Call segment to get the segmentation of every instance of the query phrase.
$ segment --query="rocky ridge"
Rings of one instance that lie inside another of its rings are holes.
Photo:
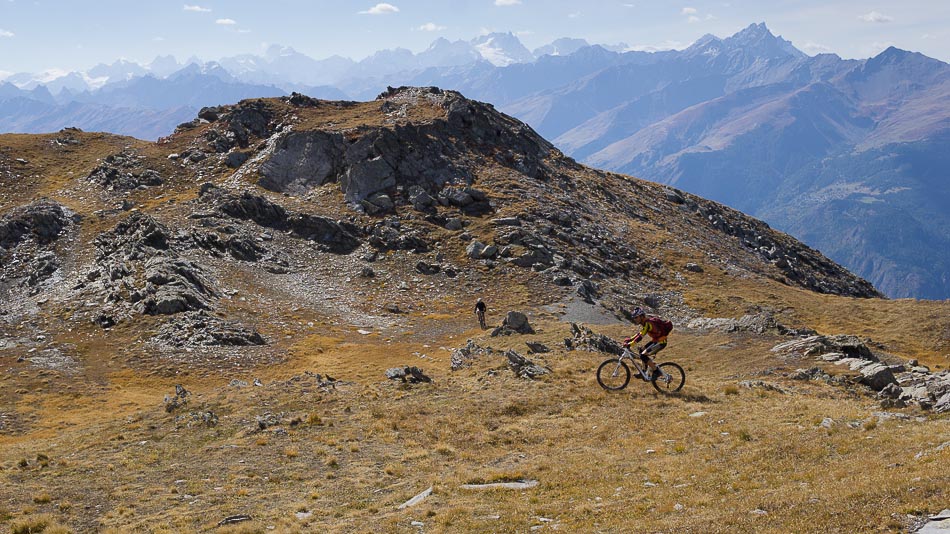
[[[60,200],[78,211],[50,202],[10,210],[2,220],[3,274],[7,281],[27,271],[31,288],[68,263],[67,288],[55,287],[56,302],[74,311],[72,321],[86,319],[105,329],[147,315],[193,324],[197,314],[213,314],[217,320],[199,320],[203,334],[186,341],[163,331],[146,338],[171,345],[246,342],[271,338],[266,332],[232,336],[226,325],[243,323],[231,296],[240,289],[222,287],[222,281],[249,280],[265,301],[278,294],[287,307],[295,296],[315,304],[325,292],[338,293],[353,317],[397,319],[404,292],[416,286],[452,299],[462,298],[486,278],[523,279],[550,303],[571,294],[620,318],[632,306],[644,306],[682,319],[696,315],[669,286],[685,282],[682,272],[668,263],[668,254],[687,254],[696,258],[687,270],[698,276],[711,267],[741,277],[763,276],[815,291],[859,297],[880,297],[874,288],[807,247],[735,211],[677,190],[585,168],[565,157],[524,124],[450,90],[405,87],[391,88],[372,102],[326,102],[296,94],[282,99],[259,99],[204,110],[155,146],[127,146],[96,160],[83,182],[67,181]],[[49,246],[66,228],[78,227],[94,254],[86,253],[80,240],[60,251]],[[70,131],[70,150],[82,150],[85,132]],[[393,283],[382,288],[373,279],[380,268]],[[8,282],[3,291],[14,301],[19,294]],[[387,303],[367,310],[369,300]],[[221,324],[221,336],[207,331]],[[83,222],[95,214],[95,226]],[[161,205],[150,199],[170,198]]]

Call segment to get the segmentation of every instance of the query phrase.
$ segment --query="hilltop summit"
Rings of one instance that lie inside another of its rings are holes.
[[[342,299],[321,313],[382,318],[381,302],[409,306],[406,294],[392,289],[412,278],[414,268],[435,276],[440,284],[425,290],[451,302],[470,298],[470,284],[485,284],[489,275],[495,292],[512,283],[527,284],[539,306],[577,297],[616,317],[641,304],[681,317],[696,315],[683,300],[682,262],[690,261],[711,271],[781,283],[823,293],[861,297],[880,297],[875,289],[810,248],[734,210],[667,187],[580,166],[519,121],[455,92],[435,88],[399,87],[364,103],[323,101],[297,94],[284,98],[247,100],[235,105],[206,108],[156,145],[121,138],[76,132],[26,138],[21,152],[3,153],[4,235],[22,236],[4,243],[3,300],[17,303],[8,319],[22,320],[35,314],[38,299],[69,309],[87,301],[104,303],[78,312],[68,324],[147,325],[149,315],[171,325],[185,312],[213,312],[233,322],[256,321],[267,339],[274,333],[226,297],[229,291],[253,291],[277,315],[302,304],[315,305],[329,288]],[[356,275],[383,263],[393,283],[379,288]],[[25,283],[26,266],[42,264],[45,275]],[[52,216],[61,231],[43,231],[50,216],[38,213],[76,214]],[[40,230],[53,236],[41,243],[22,238]],[[19,166],[15,158],[36,159],[50,167]],[[36,205],[36,190],[49,196],[49,208]],[[70,168],[74,178],[62,180],[59,168]],[[40,178],[26,182],[20,176],[25,170]]]

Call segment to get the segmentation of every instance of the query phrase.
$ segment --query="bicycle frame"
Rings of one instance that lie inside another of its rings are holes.
[[[631,351],[629,347],[624,347],[617,361],[621,361],[625,358],[629,359],[633,366],[641,376],[645,376],[645,372],[648,366],[642,364],[639,356],[640,355]],[[668,378],[668,375],[657,366],[657,370],[651,372],[659,373],[658,377]]]

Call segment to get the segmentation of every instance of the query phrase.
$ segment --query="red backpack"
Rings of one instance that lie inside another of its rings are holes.
[[[658,317],[648,316],[646,320],[652,325],[652,330],[655,334],[656,338],[661,338],[668,335],[673,330],[673,324],[669,321]]]

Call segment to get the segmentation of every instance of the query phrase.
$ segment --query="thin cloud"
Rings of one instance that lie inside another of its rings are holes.
[[[824,53],[833,53],[833,50],[829,47],[822,44],[809,41],[802,45],[801,49],[808,54],[813,55]]]
[[[417,29],[420,31],[426,31],[430,32],[446,30],[445,26],[438,25],[432,22],[429,22],[418,27]]]
[[[191,5],[185,4],[183,8],[184,11],[195,12],[211,12],[212,10],[208,8],[197,5]]]
[[[688,23],[695,23],[705,19],[706,20],[714,20],[716,17],[710,14],[706,14],[705,17],[701,17],[698,9],[691,7],[683,7],[681,10],[681,15],[686,16]]]
[[[0,29],[0,38],[11,38],[15,36],[16,35],[12,32],[4,29]]]
[[[628,51],[639,51],[652,52],[672,50],[681,50],[687,47],[688,43],[672,40],[667,40],[662,43],[656,44],[642,44],[631,46],[626,49]]]
[[[234,20],[229,18],[224,18],[220,19],[216,19],[215,24],[222,25],[235,25],[238,23]]]
[[[893,21],[894,18],[876,11],[872,11],[866,14],[857,17],[864,22],[875,23],[887,23]]]
[[[503,7],[507,6],[511,6],[518,5],[522,4],[521,0],[495,0],[494,5]]]
[[[393,5],[386,3],[379,3],[367,10],[358,12],[358,14],[377,15],[383,15],[395,13],[399,13],[399,8]]]

